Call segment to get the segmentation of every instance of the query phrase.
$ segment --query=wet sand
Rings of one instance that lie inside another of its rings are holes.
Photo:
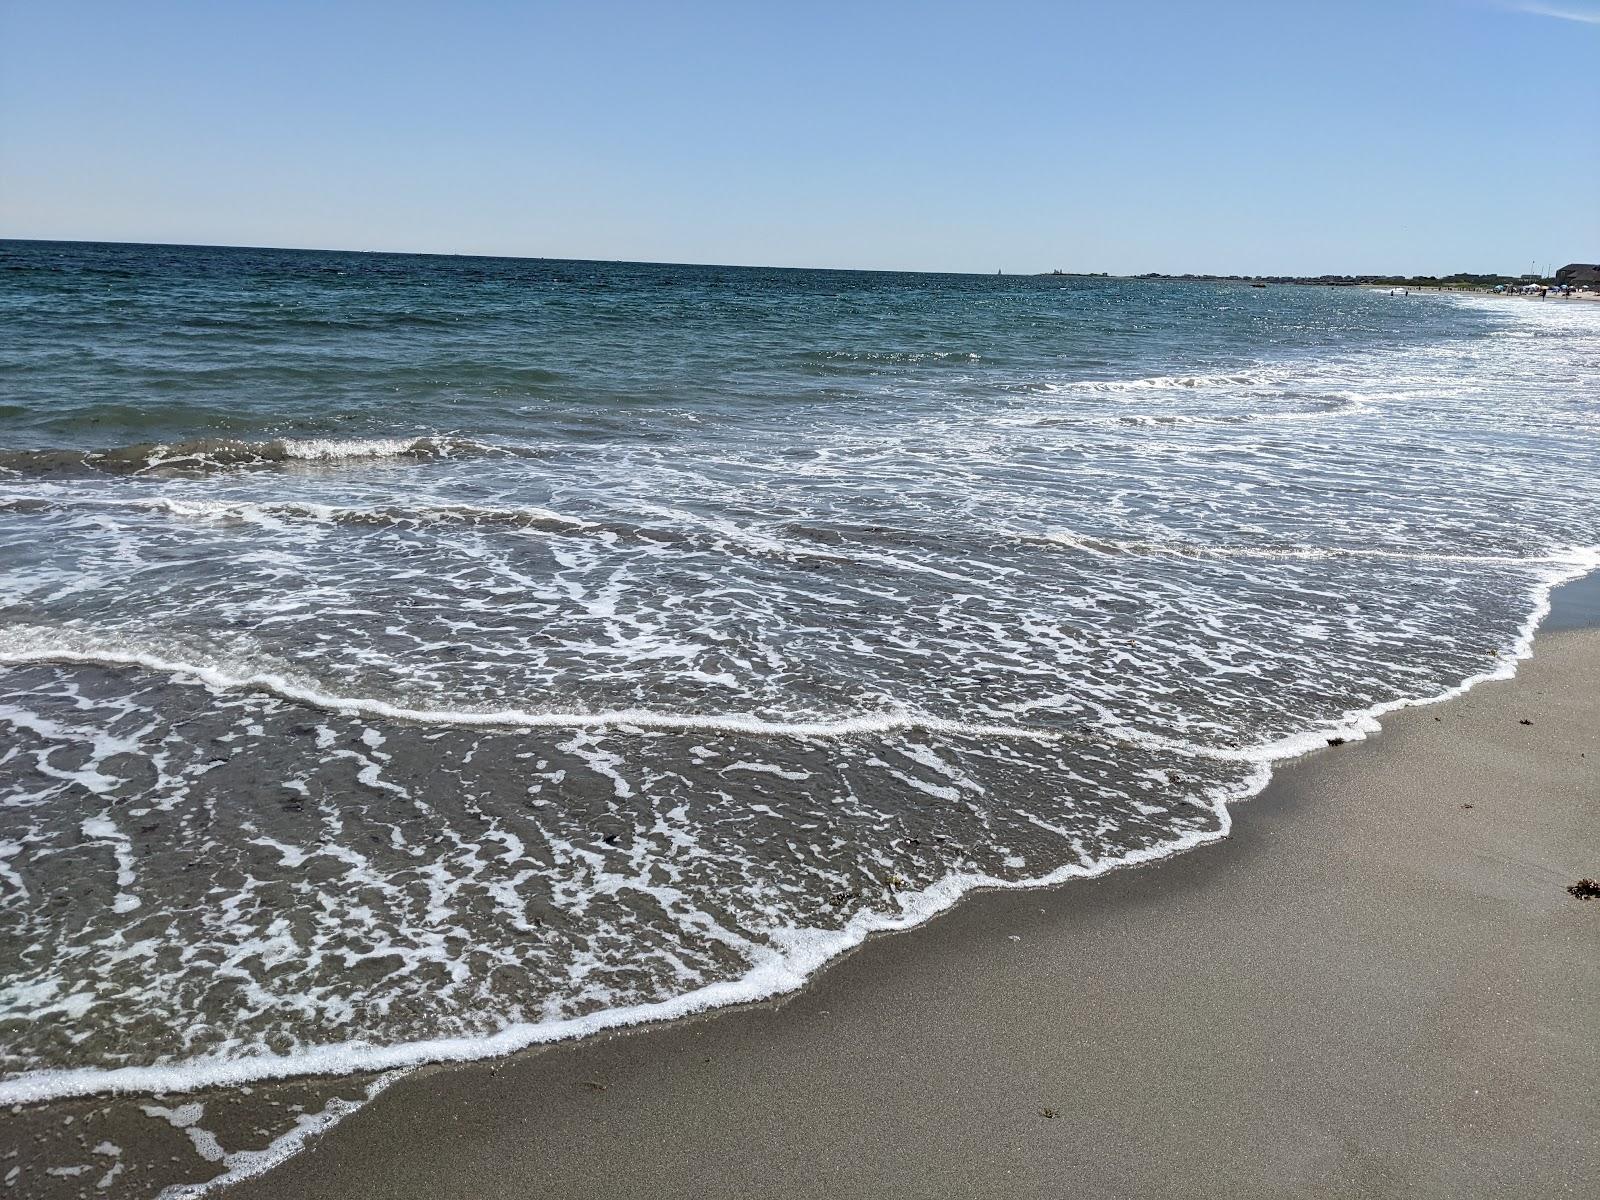
[[[1565,891],[1580,876],[1600,876],[1600,644],[1593,585],[1567,589],[1516,681],[1485,684],[1453,702],[1391,714],[1379,738],[1327,750],[1283,767],[1268,792],[1237,808],[1230,839],[1158,864],[1042,892],[979,895],[921,929],[868,942],[789,1000],[527,1053],[499,1063],[417,1070],[283,1167],[228,1192],[229,1197],[1011,1196],[1480,1196],[1584,1194],[1600,1172],[1600,906]]]

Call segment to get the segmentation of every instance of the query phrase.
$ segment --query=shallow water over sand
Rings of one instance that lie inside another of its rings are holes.
[[[1218,836],[1272,759],[1350,732],[1360,712],[1510,667],[1546,588],[1595,562],[1600,315],[1592,308],[1284,288],[7,244],[0,245],[0,312],[14,333],[0,364],[0,1100],[156,1092],[316,1073],[359,1075],[414,1062],[498,1052],[552,1036],[784,990],[869,931],[918,921],[978,884],[1026,884],[1158,855]]]

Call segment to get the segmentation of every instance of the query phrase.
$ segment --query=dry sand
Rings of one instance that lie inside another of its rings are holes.
[[[1162,863],[1044,892],[977,896],[922,929],[869,942],[790,1000],[523,1054],[497,1064],[419,1070],[284,1167],[228,1193],[230,1197],[597,1197],[1588,1196],[1600,1174],[1600,901],[1572,898],[1565,887],[1600,868],[1600,631],[1558,627],[1584,623],[1583,595],[1573,595],[1514,682],[1484,684],[1459,701],[1392,714],[1378,739],[1331,749],[1282,768],[1270,790],[1237,809],[1233,838]]]

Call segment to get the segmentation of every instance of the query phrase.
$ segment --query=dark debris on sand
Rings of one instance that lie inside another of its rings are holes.
[[[1574,897],[1582,900],[1600,898],[1600,881],[1585,877],[1565,889]]]

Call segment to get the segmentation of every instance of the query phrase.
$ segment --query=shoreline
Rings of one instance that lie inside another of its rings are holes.
[[[1504,299],[1574,301],[1600,302],[1600,292],[1575,292],[1564,295],[1555,293],[1553,287],[1549,296],[1526,294],[1516,291],[1495,292],[1491,289],[1443,286],[1400,284],[1388,285],[1372,284],[1362,286],[1367,290],[1380,294],[1433,294],[1455,295]]]
[[[1600,568],[1594,551],[1574,552],[1564,567],[1532,590],[1533,607],[1508,648],[1494,654],[1495,665],[1434,695],[1402,698],[1344,713],[1338,720],[1241,751],[1214,751],[1215,757],[1256,764],[1256,775],[1234,788],[1212,790],[1207,799],[1219,823],[1215,830],[1089,864],[1065,864],[1045,876],[1021,881],[975,876],[948,875],[924,891],[903,893],[900,913],[866,912],[838,932],[813,934],[741,976],[664,1000],[557,1021],[510,1027],[492,1035],[375,1047],[335,1043],[285,1055],[105,1069],[66,1069],[25,1073],[0,1082],[0,1105],[37,1105],[100,1097],[188,1096],[234,1087],[321,1080],[399,1078],[418,1069],[493,1062],[546,1047],[686,1020],[752,1005],[780,1003],[810,987],[817,976],[876,938],[922,928],[969,900],[987,895],[1048,891],[1193,852],[1232,836],[1235,806],[1257,799],[1283,767],[1331,745],[1363,741],[1383,731],[1382,719],[1395,712],[1447,703],[1484,683],[1511,679],[1532,654],[1536,634],[1553,619],[1555,594],[1563,594],[1561,611],[1576,613],[1579,627],[1586,622],[1586,605],[1600,615]],[[253,686],[325,709],[381,707],[387,715],[436,721],[446,714],[411,712],[372,702],[336,701],[268,676],[235,679],[198,665],[166,663],[130,655],[49,652],[42,660],[128,664],[193,676],[218,692]],[[483,713],[473,723],[499,724],[515,714]],[[764,726],[764,730],[784,735],[816,727]],[[714,722],[682,717],[671,724],[692,728]],[[1055,737],[1022,729],[998,729],[997,733]],[[0,661],[35,661],[34,656],[0,654]],[[540,718],[534,724],[564,726],[568,720]],[[928,717],[909,726],[945,724]],[[596,714],[585,721],[632,714]],[[263,1152],[246,1152],[246,1159],[258,1160]],[[240,1179],[268,1168],[255,1167]]]
[[[267,1196],[285,1167],[319,1143],[339,1144],[339,1129],[383,1091],[410,1078],[475,1067],[492,1077],[523,1059],[558,1050],[579,1050],[614,1038],[641,1037],[751,1012],[780,1011],[806,997],[825,977],[886,940],[873,933],[894,932],[901,938],[947,928],[953,912],[1000,903],[1040,904],[1041,914],[1107,877],[1149,875],[1104,866],[1100,871],[1069,869],[1054,883],[968,887],[913,925],[873,930],[769,996],[719,996],[720,1003],[671,1016],[651,1011],[636,1022],[576,1032],[563,1041],[510,1046],[491,1057],[476,1043],[471,1057],[392,1069],[383,1074],[352,1068],[334,1075],[297,1072],[283,1079],[259,1075],[222,1088],[189,1075],[172,1091],[108,1091],[92,1085],[77,1095],[10,1105],[19,1135],[31,1128],[34,1145],[9,1175],[64,1175],[41,1194],[74,1195],[71,1178],[93,1169],[94,1156],[132,1150],[133,1159],[116,1158],[112,1174],[127,1168],[129,1186],[141,1183],[170,1200],[236,1190],[240,1184],[269,1174]],[[1435,696],[1392,702],[1346,715],[1337,731],[1355,743],[1387,727],[1394,712],[1446,710],[1482,683],[1506,679],[1526,663],[1537,633],[1542,653],[1551,633],[1600,628],[1600,571],[1590,566],[1585,574],[1552,577],[1530,594],[1533,606],[1523,627],[1487,672],[1468,678]],[[1285,744],[1256,749],[1261,774],[1274,776],[1324,758],[1323,737],[1306,734],[1314,753]],[[1228,836],[1232,806],[1255,800],[1239,812],[1241,821],[1263,806],[1260,785],[1214,797],[1225,826],[1209,843]],[[1135,863],[1155,869],[1204,848],[1199,843]],[[192,1128],[170,1115],[189,1110],[210,1115]],[[45,1132],[53,1126],[73,1129],[68,1144]],[[683,1195],[704,1193],[686,1183]],[[174,1128],[151,1119],[164,1115]]]
[[[1387,713],[1381,738],[1276,764],[1274,781],[1239,810],[1230,838],[1153,864],[1033,891],[986,891],[893,938],[870,938],[785,997],[529,1049],[504,1060],[419,1068],[282,1165],[229,1189],[231,1195],[537,1194],[547,1184],[563,1195],[971,1194],[1004,1179],[1010,1195],[1193,1190],[1202,1164],[1216,1193],[1309,1195],[1354,1190],[1450,1195],[1561,1186],[1600,1171],[1599,1102],[1582,1083],[1600,1069],[1599,1020],[1584,1020],[1583,997],[1600,989],[1600,921],[1561,889],[1599,864],[1579,861],[1600,827],[1593,689],[1600,667],[1600,574],[1564,586],[1513,680],[1488,682],[1445,702]],[[1481,796],[1531,777],[1579,797],[1568,817],[1589,836],[1537,837],[1554,818]],[[1517,1012],[1471,1003],[1473,972],[1492,974]],[[1172,1085],[1187,1072],[1206,1095],[1233,1094],[1239,1109],[1214,1109]],[[1339,903],[1345,923],[1306,922],[1306,896]],[[1258,1108],[1263,1094],[1290,1101],[1293,1129]],[[1431,838],[1426,856],[1393,862],[1408,839]],[[1491,1087],[1462,1090],[1450,1083],[1479,1069]],[[1506,1078],[1525,1102],[1520,1113],[1503,1105]],[[1279,1033],[1263,1047],[1250,1033],[1256,1020]],[[1514,868],[1532,864],[1543,878],[1535,892]],[[1539,926],[1530,947],[1510,910]],[[1441,788],[1480,798],[1455,804],[1440,803]],[[1403,999],[1433,1017],[1408,1023]],[[1407,1061],[1410,1089],[1387,1065]],[[1481,880],[1470,869],[1485,860],[1498,869]],[[1338,969],[1319,972],[1309,946]],[[1129,1096],[1150,1123],[1130,1122]],[[1394,970],[1372,973],[1372,950]],[[1532,1016],[1539,1036],[1519,1038]],[[989,1175],[961,1175],[983,1161]]]

